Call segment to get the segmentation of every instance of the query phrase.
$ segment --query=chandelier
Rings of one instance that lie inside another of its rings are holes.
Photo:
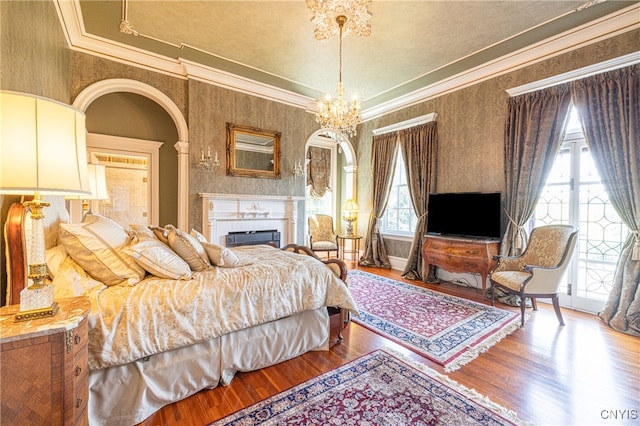
[[[307,7],[315,14],[311,20],[315,27],[314,33],[317,40],[321,40],[333,37],[338,35],[340,25],[336,18],[341,15],[346,17],[344,32],[346,35],[367,36],[371,35],[371,28],[367,21],[372,16],[367,9],[372,0],[306,0]]]
[[[333,102],[331,98],[328,94],[326,99],[318,104],[319,109],[316,115],[316,121],[320,124],[322,129],[344,134],[352,138],[356,133],[356,127],[360,120],[359,111],[359,105],[356,98],[349,104],[344,98],[344,86],[342,82],[342,50],[343,28],[347,21],[347,17],[343,15],[338,15],[335,19],[339,28],[339,38],[340,42],[339,57],[339,81],[337,85],[337,97]]]

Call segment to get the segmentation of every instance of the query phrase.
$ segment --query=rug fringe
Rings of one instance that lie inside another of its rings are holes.
[[[452,372],[467,364],[478,357],[482,353],[486,352],[504,338],[518,329],[520,320],[518,317],[478,345],[473,347],[469,346],[467,347],[467,351],[449,364],[445,365],[444,370],[446,372]]]
[[[395,349],[389,348],[384,348],[383,351],[387,352],[400,359],[414,368],[424,373],[433,377],[449,386],[470,399],[483,405],[492,411],[498,414],[512,422],[521,426],[533,426],[534,423],[525,421],[519,418],[516,412],[494,402],[488,397],[481,394],[472,388],[469,388],[453,380],[446,375],[439,372],[422,363],[411,358]]]

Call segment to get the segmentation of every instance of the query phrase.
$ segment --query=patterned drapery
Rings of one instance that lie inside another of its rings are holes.
[[[523,228],[526,222],[532,215],[562,142],[565,131],[570,103],[570,89],[568,83],[514,97],[509,99],[505,136],[504,166],[505,170],[505,192],[504,209],[508,220],[500,251],[504,255],[518,255],[526,245],[527,236]]]
[[[399,136],[400,147],[406,166],[406,172],[408,185],[413,207],[418,219],[407,263],[402,276],[409,279],[427,279],[423,276],[423,263],[421,251],[425,236],[428,213],[428,195],[435,186],[436,179],[437,141],[438,141],[437,122],[430,122],[400,131]]]
[[[372,266],[389,269],[391,266],[382,236],[379,231],[378,224],[384,213],[388,200],[396,163],[397,133],[393,132],[374,136],[372,143],[372,206],[365,242],[364,251],[358,264],[365,266]]]
[[[611,202],[621,218],[631,231],[624,245],[614,274],[613,285],[604,309],[599,316],[615,330],[640,337],[640,64],[628,67],[588,77],[572,83],[572,93],[574,102],[579,112],[587,144]]]
[[[325,195],[327,191],[331,191],[330,185],[331,171],[331,150],[321,147],[309,146],[307,155],[308,161],[307,186],[309,186],[311,196],[315,198],[321,198]]]

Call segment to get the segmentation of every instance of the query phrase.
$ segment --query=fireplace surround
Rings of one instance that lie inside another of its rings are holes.
[[[282,246],[292,243],[297,243],[297,233],[298,203],[305,197],[258,195],[232,194],[202,193],[198,194],[202,201],[202,232],[210,242],[226,246],[227,235],[238,232],[248,233],[266,230],[271,230],[280,233],[280,242]]]

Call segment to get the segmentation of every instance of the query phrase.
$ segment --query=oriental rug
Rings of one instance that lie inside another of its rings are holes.
[[[449,295],[357,270],[353,270],[348,272],[348,283],[350,291],[359,308],[360,315],[351,317],[353,321],[433,361],[445,367],[446,372],[454,371],[472,360],[518,328],[519,324],[519,312],[505,310]]]
[[[383,350],[377,350],[329,372],[305,382],[235,413],[212,424],[216,426],[227,425],[400,425],[513,425],[524,424],[515,413],[494,403],[473,390],[468,389],[423,365],[399,355],[395,355]]]

